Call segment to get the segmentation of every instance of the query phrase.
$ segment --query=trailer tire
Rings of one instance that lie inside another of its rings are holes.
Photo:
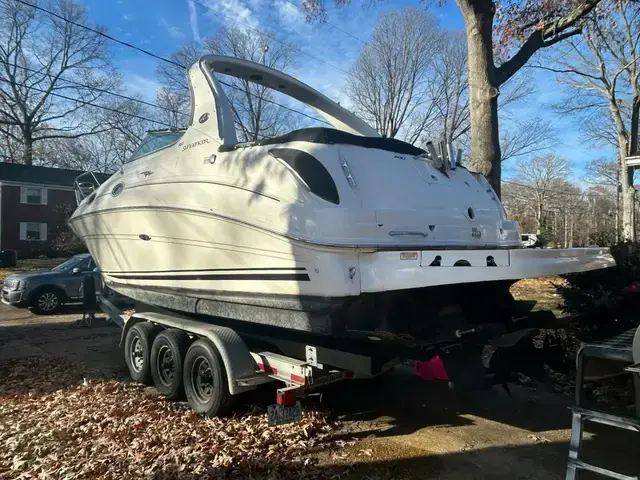
[[[227,411],[231,404],[231,396],[229,392],[225,368],[219,353],[214,345],[208,339],[199,339],[190,346],[185,357],[183,375],[184,389],[188,402],[194,411],[208,417],[224,415]]]
[[[154,339],[159,330],[159,328],[148,322],[139,322],[132,326],[127,333],[124,346],[124,351],[125,361],[129,370],[131,378],[135,381],[147,385],[153,385],[150,368],[150,357],[151,347]]]
[[[186,333],[178,329],[169,329],[161,332],[156,336],[151,347],[150,364],[151,375],[156,389],[169,400],[177,400],[182,398],[184,392],[183,387],[183,368],[184,360],[189,344],[189,338]]]

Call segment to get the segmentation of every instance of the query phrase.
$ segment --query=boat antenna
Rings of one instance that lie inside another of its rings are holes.
[[[265,43],[262,55],[260,60],[261,61],[259,62],[264,64],[266,54],[269,49],[269,46],[266,44]]]

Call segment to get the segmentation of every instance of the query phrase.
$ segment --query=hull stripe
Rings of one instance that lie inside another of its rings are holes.
[[[236,274],[207,274],[203,273],[197,274],[161,275],[118,274],[109,274],[105,272],[105,274],[117,279],[130,280],[235,280],[258,281],[310,281],[310,276],[306,273],[290,273],[292,274],[278,273]]]
[[[163,270],[141,271],[129,271],[123,272],[107,271],[101,272],[112,276],[119,275],[142,274],[156,274],[167,273],[186,274],[206,272],[234,272],[257,271],[299,271],[306,272],[306,267],[276,267],[268,268],[233,268],[211,269],[176,270]]]

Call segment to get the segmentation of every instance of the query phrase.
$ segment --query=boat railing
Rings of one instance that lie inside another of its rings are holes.
[[[90,171],[82,174],[77,177],[74,181],[74,188],[77,205],[79,205],[82,201],[93,193],[101,184],[94,172]]]

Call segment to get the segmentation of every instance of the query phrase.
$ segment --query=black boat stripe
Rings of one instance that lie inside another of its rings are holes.
[[[128,280],[219,280],[238,280],[261,281],[269,280],[270,281],[280,280],[287,281],[310,281],[309,275],[305,273],[288,274],[278,273],[272,274],[266,273],[260,274],[201,274],[179,275],[137,275],[133,274],[117,275],[107,274],[114,278]]]
[[[205,272],[227,272],[260,271],[306,271],[305,267],[274,267],[270,268],[241,268],[203,269],[181,270],[165,270],[143,271],[135,271],[119,272],[107,271],[101,272],[112,276],[119,274],[125,275],[132,274],[144,274],[167,273],[187,273],[198,272],[196,273]]]

